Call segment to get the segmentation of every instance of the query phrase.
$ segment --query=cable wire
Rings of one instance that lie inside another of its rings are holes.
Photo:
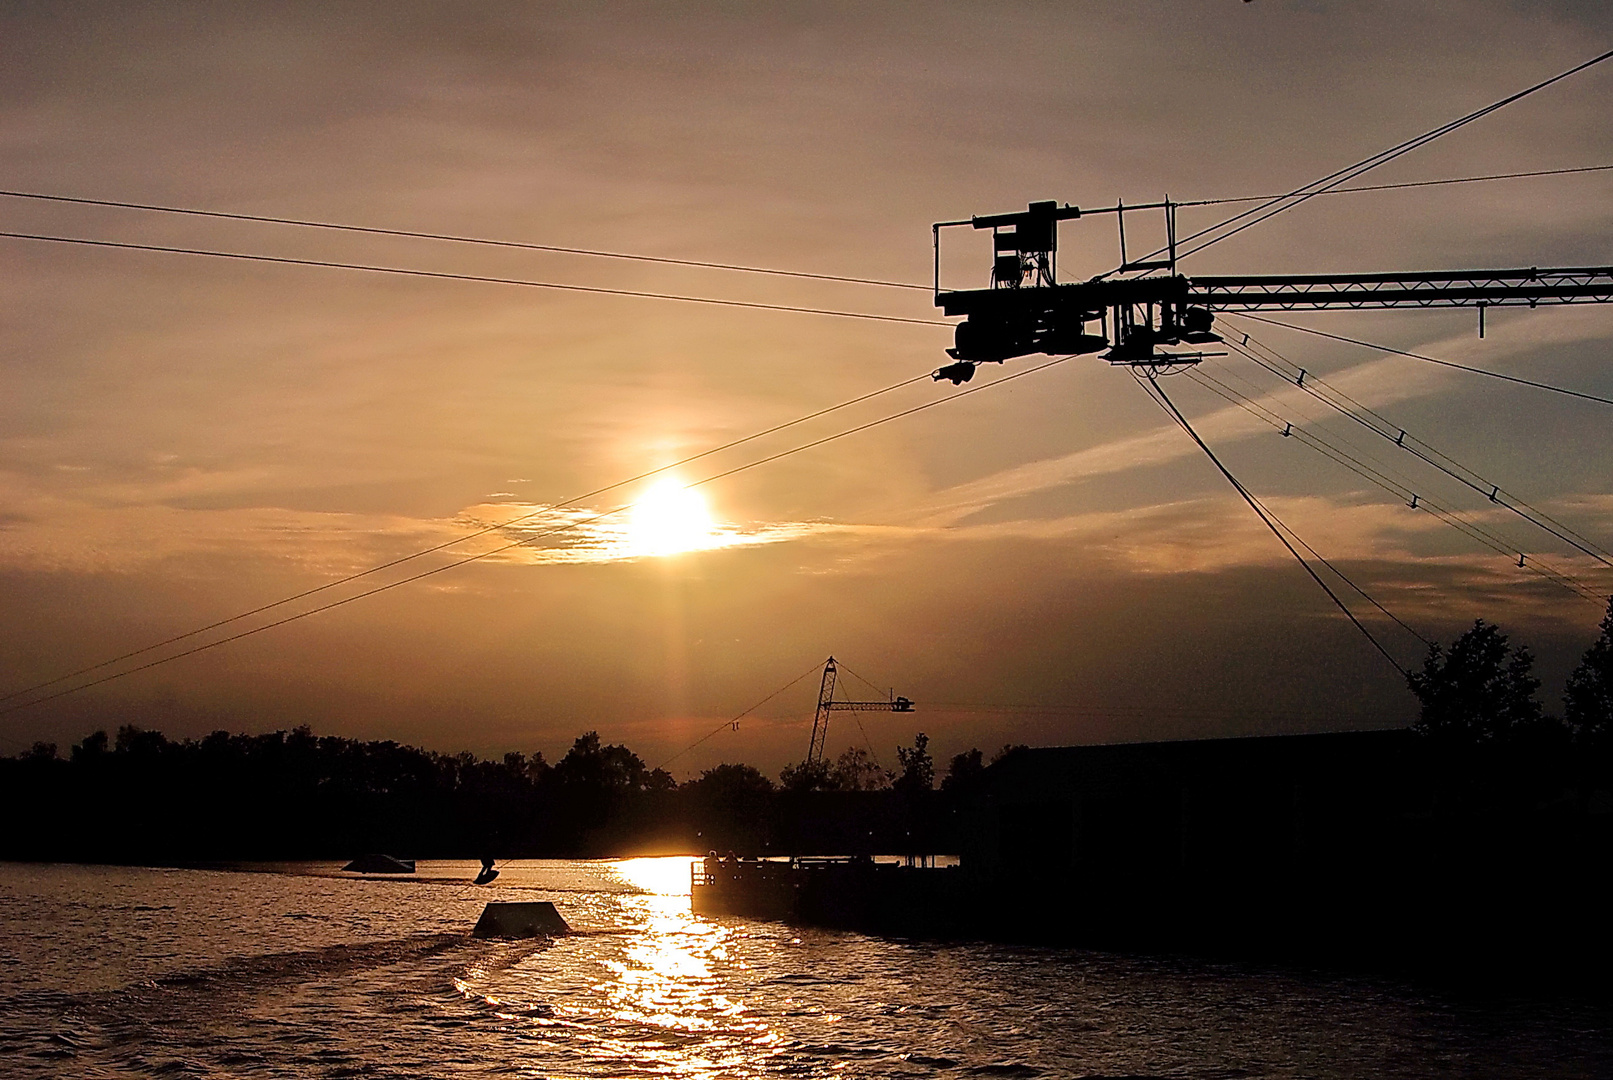
[[[1409,508],[1425,512],[1511,561],[1515,554],[1520,560],[1518,565],[1590,602],[1600,605],[1605,601],[1602,594],[1536,556],[1527,559],[1502,537],[1432,499],[1404,476],[1390,477],[1312,432],[1297,426],[1258,402],[1241,394],[1200,371],[1189,372],[1191,379],[1230,403],[1257,417],[1283,435],[1295,438],[1309,448],[1407,503]]]
[[[1227,468],[1202,439],[1158,383],[1157,377],[1136,375],[1137,379],[1199,447],[1308,574],[1384,658],[1402,675],[1408,675],[1408,670],[1403,667],[1316,572],[1287,538],[1283,530],[1291,531],[1285,524],[1279,529],[1275,514],[1270,514]]]
[[[883,688],[879,686],[852,670],[843,663],[837,661],[837,665],[839,669],[846,672],[863,683],[868,686],[877,693],[886,693],[889,688]]]
[[[1361,193],[1526,178],[1589,173],[1613,170],[1613,164],[1436,179],[1432,180],[1332,188],[1316,193],[1331,195],[1347,193]],[[1288,196],[1267,194],[1254,196],[1219,198],[1176,202],[1172,205],[1180,208],[1275,200]],[[0,191],[0,195],[11,194]]]
[[[1299,205],[1316,195],[1334,188],[1456,130],[1586,69],[1613,58],[1613,49],[1559,74],[1407,141],[1303,187],[1295,192],[1234,217],[1188,237],[1187,241],[1217,230],[1250,214],[1259,215],[1227,232],[1212,237],[1182,253],[1179,257],[1186,257],[1224,240],[1287,210]],[[1266,207],[1279,202],[1283,203],[1267,211]],[[1314,186],[1319,190],[1306,191]]]
[[[1189,376],[1212,392],[1259,418],[1281,434],[1298,439],[1301,443],[1407,503],[1409,508],[1426,512],[1510,561],[1515,554],[1523,561],[1523,555],[1503,537],[1435,501],[1404,476],[1390,477],[1317,435],[1293,424],[1256,401],[1241,395],[1201,372]],[[1599,592],[1549,564],[1536,555],[1518,565],[1591,602],[1601,604],[1603,598]]]
[[[696,748],[719,733],[730,728],[736,730],[739,721],[765,704],[792,688],[810,675],[821,670],[822,665],[815,663],[811,668],[753,705],[741,712],[664,761],[652,771],[659,771],[680,757]]]
[[[429,279],[509,285],[560,291],[664,300],[757,310],[800,313],[914,325],[952,326],[945,321],[803,306],[737,300],[682,294],[592,286],[487,275],[424,270],[363,263],[234,252],[218,250],[7,231],[0,231],[0,237],[71,245],[188,255],[282,265],[342,269]]]
[[[1613,405],[1613,399],[1446,360],[1311,328],[1245,312],[1238,312],[1237,316],[1340,342],[1347,343],[1395,355],[1416,359],[1443,366],[1602,404]]]
[[[551,512],[573,506],[584,501],[716,454],[928,379],[929,375],[920,375],[856,397],[686,457],[668,464],[516,517],[462,534],[452,539],[257,607],[45,681],[0,696],[1,703],[114,664],[199,635],[440,551],[487,534],[509,528]]]
[[[1548,79],[1366,158],[1187,236],[1177,243],[1185,245],[1242,221],[1238,226],[1177,254],[1177,258],[1184,258],[1243,231],[1316,196],[1330,191],[1363,174],[1523,98],[1531,95],[1579,72],[1613,58],[1613,49]],[[1145,261],[1168,250],[1162,247],[1138,261]]]
[[[0,190],[0,197],[65,204],[115,208],[167,214],[381,236],[429,240],[469,245],[574,255],[693,268],[710,269],[798,279],[827,281],[929,292],[929,284],[710,261],[435,232],[370,226],[281,216],[207,210],[200,208],[16,190]],[[1357,193],[1525,178],[1579,174],[1613,170],[1613,165],[1598,165],[1328,189],[1315,194]],[[1178,207],[1194,207],[1276,200],[1288,196],[1264,195],[1191,200],[1174,203]]]
[[[1292,539],[1302,547],[1314,558],[1381,613],[1425,645],[1432,645],[1433,641],[1395,615],[1357,584],[1340,569],[1279,520]],[[1250,406],[1256,405],[1251,401],[1246,405],[1237,399],[1237,392],[1199,371],[1190,369],[1187,373],[1189,378],[1229,401],[1259,416]],[[1266,417],[1260,417],[1271,423]]]
[[[626,503],[584,519],[555,527],[486,551],[463,557],[454,561],[203,644],[43,696],[0,708],[0,716],[100,685],[327,611],[527,545],[538,539],[578,528],[630,509],[633,503]],[[706,477],[684,486],[691,488],[700,486],[968,396],[1047,369],[1067,361],[1071,357],[1065,356],[996,379],[991,382],[888,415]]]
[[[367,226],[277,216],[218,211],[116,200],[0,189],[0,197],[17,199],[125,209],[224,220],[272,224],[305,228],[404,238],[423,239],[471,245],[546,252],[795,278],[870,285],[894,288],[928,291],[927,285],[851,276],[788,270],[702,260],[658,256],[432,232]]]
[[[1274,357],[1298,371],[1298,376],[1282,370],[1258,356],[1245,345],[1229,340],[1229,347],[1274,375],[1281,378],[1387,441],[1476,492],[1612,569],[1613,560],[1607,550],[1487,479],[1477,472],[1434,448],[1368,407],[1361,404],[1268,347],[1245,335],[1245,342],[1252,342]],[[1319,385],[1348,402],[1354,408],[1347,408],[1316,390]]]

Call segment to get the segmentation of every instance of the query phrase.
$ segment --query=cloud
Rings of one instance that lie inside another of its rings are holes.
[[[646,549],[644,538],[635,534],[635,527],[626,513],[514,503],[469,508],[456,522],[480,528],[506,520],[520,523],[500,527],[481,543],[481,550],[496,551],[492,559],[529,565],[609,563],[657,556],[655,551]],[[848,531],[846,526],[823,522],[772,522],[741,525],[714,523],[693,541],[689,551],[705,551],[773,544]]]

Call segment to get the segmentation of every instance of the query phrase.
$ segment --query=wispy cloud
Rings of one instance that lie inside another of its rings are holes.
[[[505,548],[490,558],[533,565],[568,563],[606,563],[657,556],[657,552],[638,534],[626,512],[612,513],[592,509],[551,507],[538,504],[504,503],[467,509],[456,523],[481,528],[506,520],[519,523],[500,527],[479,541],[483,549]],[[688,548],[701,551],[772,544],[841,531],[846,527],[824,522],[765,522],[738,524],[714,522]]]

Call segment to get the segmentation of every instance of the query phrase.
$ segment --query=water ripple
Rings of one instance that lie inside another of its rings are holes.
[[[690,914],[686,860],[506,864],[498,889],[464,887],[476,864],[421,864],[426,881],[344,878],[332,865],[260,867],[253,873],[0,865],[0,1077],[734,1077],[1081,1077],[1110,1080],[1485,1076],[1613,1076],[1613,1023],[1605,1006],[1580,1002],[1458,998],[1397,984],[1195,962],[983,945],[925,945]],[[464,936],[484,902],[493,897],[552,898],[582,934],[550,942],[477,941]]]

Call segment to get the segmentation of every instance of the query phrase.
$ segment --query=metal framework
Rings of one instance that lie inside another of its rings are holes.
[[[1188,279],[1188,301],[1218,310],[1438,307],[1500,307],[1613,302],[1613,268],[1522,269],[1393,274],[1260,276],[1210,276]]]
[[[1161,351],[1160,347],[1221,341],[1212,329],[1217,311],[1368,309],[1477,307],[1481,337],[1485,308],[1613,302],[1613,267],[1436,271],[1403,273],[1186,277],[1177,273],[1176,203],[1166,202],[1087,209],[1047,202],[1033,203],[1025,211],[937,223],[933,228],[935,244],[935,303],[949,316],[964,315],[949,353],[957,362],[939,369],[935,377],[961,383],[972,377],[976,365],[1039,352],[1060,355],[1104,352],[1111,364],[1164,369],[1196,362],[1209,353]],[[1059,222],[1101,214],[1116,215],[1122,263],[1116,271],[1084,281],[1063,283],[1057,281],[1056,256]],[[940,288],[941,230],[964,226],[992,230],[994,257],[989,288],[945,291]],[[1126,251],[1125,218],[1129,212],[1163,210],[1167,246],[1133,261]]]
[[[814,724],[806,762],[810,765],[822,763],[829,722],[829,713],[833,711],[871,711],[912,712],[914,708],[912,701],[906,697],[894,696],[890,700],[867,702],[837,701],[833,699],[837,678],[838,667],[834,656],[829,656],[824,667]]]

